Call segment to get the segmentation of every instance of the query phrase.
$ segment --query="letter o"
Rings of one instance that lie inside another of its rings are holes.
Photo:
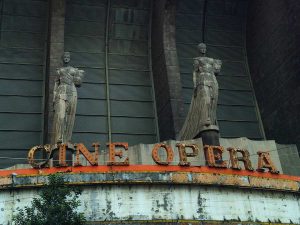
[[[152,157],[155,163],[159,165],[170,165],[168,164],[172,163],[174,156],[174,154],[171,147],[165,144],[156,144],[153,149],[152,152]],[[167,153],[167,157],[166,161],[161,161],[160,157],[159,159],[158,151],[160,148],[164,148],[165,149]]]
[[[38,145],[40,146],[35,146],[29,150],[28,155],[28,159],[29,165],[30,163],[33,168],[41,168],[46,167],[46,165],[48,162],[50,158],[51,153],[51,149],[50,145]],[[45,161],[37,162],[35,161],[34,156],[37,151],[45,151],[47,154],[47,159]]]

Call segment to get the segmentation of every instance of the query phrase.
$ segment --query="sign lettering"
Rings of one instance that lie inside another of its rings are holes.
[[[76,152],[74,166],[82,166],[80,159],[80,155],[83,155],[85,159],[89,162],[91,166],[98,166],[99,151],[100,143],[93,143],[94,150],[93,154],[81,143],[74,145],[73,149],[71,144],[59,144],[52,147],[50,145],[36,146],[29,150],[28,155],[28,162],[34,168],[40,168],[49,167],[48,162],[53,156],[54,152],[58,152],[59,161],[57,167],[67,167],[66,158],[66,151],[69,150]],[[227,169],[230,164],[230,169],[241,170],[240,161],[244,164],[245,170],[252,171],[254,170],[250,159],[250,155],[248,151],[244,149],[234,148],[226,148],[230,159],[229,163],[225,160],[223,160],[223,154],[225,154],[224,147],[220,146],[214,146],[204,145],[204,155],[207,166],[216,168]],[[117,156],[121,160],[124,156],[124,151],[128,151],[128,143],[124,142],[118,142],[114,143],[108,143],[107,146],[109,150],[107,166],[129,166],[129,155],[122,161],[116,159]],[[152,150],[152,159],[157,164],[167,166],[173,163],[174,159],[174,153],[171,146],[163,143],[159,143],[154,146]],[[195,144],[176,143],[176,147],[178,148],[179,162],[178,166],[191,166],[191,164],[188,160],[188,157],[196,157],[199,153],[199,147]],[[258,157],[258,162],[257,171],[262,172],[269,172],[275,174],[279,173],[271,159],[269,152],[258,151],[257,153]],[[35,157],[38,150],[46,153],[47,157],[44,161],[37,163]],[[166,159],[162,159],[158,150],[165,151]]]

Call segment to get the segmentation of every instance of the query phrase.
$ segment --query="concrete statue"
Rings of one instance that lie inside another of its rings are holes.
[[[70,58],[70,52],[65,52],[63,56],[64,66],[57,69],[57,77],[54,88],[53,93],[53,100],[54,116],[53,125],[52,140],[52,144],[61,143],[67,143],[71,141],[72,134],[75,118],[76,109],[77,103],[77,92],[76,87],[81,87],[82,81],[84,75],[84,71],[73,67],[69,66]]]
[[[219,73],[221,68],[222,63],[221,60],[206,57],[206,46],[203,42],[198,45],[198,49],[200,53],[199,57],[194,58],[194,69],[193,74],[194,92],[187,117],[184,124],[182,129],[179,134],[178,139],[181,140],[186,140],[200,137],[203,132],[210,131],[214,131],[218,132],[218,128],[217,124],[216,113],[218,97],[218,83],[216,79],[215,74]]]

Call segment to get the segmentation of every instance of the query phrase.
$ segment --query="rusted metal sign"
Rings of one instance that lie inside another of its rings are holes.
[[[36,146],[31,149],[28,154],[28,161],[32,166],[34,168],[40,168],[49,167],[48,161],[52,158],[55,152],[58,152],[58,163],[57,167],[65,167],[69,165],[66,162],[66,152],[69,150],[75,152],[75,159],[74,166],[82,166],[80,159],[80,153],[89,162],[91,166],[97,166],[98,164],[99,151],[100,143],[93,143],[94,151],[92,154],[82,143],[73,145],[69,143],[70,144],[60,144],[56,145],[51,148],[50,145],[40,146]],[[251,162],[249,153],[246,149],[228,148],[226,152],[222,146],[214,146],[204,145],[204,157],[206,162],[206,166],[223,169],[229,168],[237,170],[241,170],[240,163],[243,163],[245,170],[252,171],[254,170]],[[124,160],[124,155],[128,150],[128,143],[122,142],[118,142],[114,143],[106,143],[109,151],[109,158],[107,164],[109,166],[128,166],[130,160],[128,154]],[[171,146],[163,143],[159,143],[154,146],[152,150],[152,160],[158,165],[163,165],[167,166],[173,163],[174,157],[174,152]],[[199,146],[193,144],[177,143],[176,146],[178,149],[179,161],[178,165],[187,167],[192,164],[188,161],[188,157],[196,157],[199,153]],[[257,151],[258,161],[257,171],[262,172],[269,172],[275,174],[279,173],[271,159],[270,154],[267,152]],[[46,160],[38,163],[36,161],[35,156],[38,151],[42,151],[46,156]],[[230,161],[223,160],[223,154],[229,154]],[[164,154],[166,157],[162,157],[159,153]]]

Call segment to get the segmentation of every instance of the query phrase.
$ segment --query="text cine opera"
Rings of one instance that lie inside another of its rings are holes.
[[[28,160],[33,168],[42,168],[49,167],[49,161],[53,156],[54,152],[58,152],[58,163],[55,167],[65,167],[69,165],[66,162],[66,151],[76,151],[74,166],[82,166],[80,159],[80,155],[83,155],[88,162],[93,166],[98,166],[98,160],[100,143],[93,143],[94,152],[91,152],[81,143],[73,145],[71,144],[59,144],[52,147],[49,145],[43,145],[32,147],[28,153]],[[206,166],[215,168],[241,170],[240,163],[243,163],[245,170],[254,171],[250,158],[250,154],[246,149],[232,148],[226,148],[226,152],[222,146],[216,146],[204,145],[204,155],[206,163]],[[128,151],[128,143],[125,142],[107,143],[109,151],[107,165],[110,166],[128,166],[130,161],[128,156],[124,157],[124,151]],[[163,165],[167,166],[173,163],[174,156],[174,152],[171,146],[163,143],[157,143],[152,150],[152,158],[157,165]],[[199,146],[193,144],[177,143],[176,146],[178,150],[179,158],[179,166],[187,167],[192,165],[187,159],[189,158],[198,156],[199,152]],[[269,152],[257,151],[258,163],[256,171],[263,172],[268,172],[276,174],[279,173],[271,159]],[[41,162],[36,162],[35,156],[38,151],[43,151],[45,156],[47,154],[47,159]],[[166,158],[165,156],[163,160],[159,155],[159,151],[165,151]],[[224,153],[229,154],[229,162],[222,157]]]

